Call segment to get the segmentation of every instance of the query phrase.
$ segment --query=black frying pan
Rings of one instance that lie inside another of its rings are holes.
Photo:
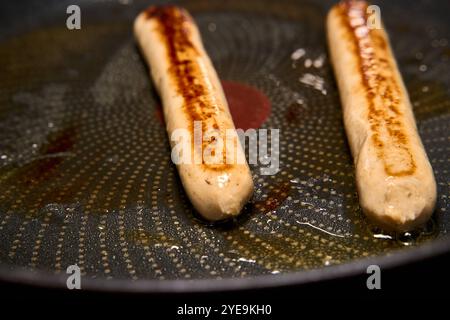
[[[393,266],[445,252],[450,249],[449,192],[450,63],[448,5],[445,1],[414,1],[378,2],[412,101],[420,132],[435,172],[439,193],[436,211],[431,221],[419,231],[403,234],[387,234],[370,225],[359,209],[351,159],[342,123],[339,98],[327,54],[324,30],[325,14],[334,1],[182,1],[197,21],[206,47],[234,106],[246,98],[248,110],[232,110],[239,127],[280,128],[280,172],[273,176],[261,176],[257,166],[252,167],[256,188],[255,196],[238,219],[217,225],[209,225],[196,214],[185,195],[170,157],[170,148],[160,113],[159,102],[132,34],[132,21],[139,11],[149,5],[149,1],[49,1],[26,1],[2,3],[0,13],[0,243],[0,280],[65,287],[67,266],[77,264],[82,270],[82,288],[123,291],[170,292],[254,288],[311,282],[365,272],[368,265]],[[69,4],[79,4],[82,14],[81,30],[67,30],[66,9]],[[291,55],[300,47],[306,54],[294,62]]]

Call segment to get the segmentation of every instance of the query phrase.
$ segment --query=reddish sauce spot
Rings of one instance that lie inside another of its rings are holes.
[[[160,123],[164,125],[165,122],[164,117],[162,106],[159,104],[157,104],[154,113],[155,117],[159,120]]]
[[[355,0],[344,0],[337,7],[340,18],[350,37],[355,55],[358,59],[358,63],[361,75],[361,82],[365,89],[368,106],[368,119],[371,125],[373,145],[377,148],[377,156],[383,160],[385,172],[391,176],[401,176],[412,175],[415,171],[416,165],[409,147],[409,142],[404,132],[403,115],[398,108],[400,103],[401,91],[393,71],[395,67],[385,57],[389,55],[387,41],[380,30],[368,28],[367,23],[367,2]],[[388,158],[387,154],[397,153],[397,157],[393,159]],[[383,136],[388,136],[388,140],[384,141]],[[397,163],[400,158],[402,163]]]
[[[229,81],[222,81],[222,85],[228,102],[230,111],[236,128],[246,130],[250,128],[258,128],[263,124],[270,114],[271,110],[271,103],[267,96],[257,89],[251,86]]]
[[[288,197],[290,193],[291,189],[291,184],[287,181],[281,181],[275,184],[274,183],[274,188],[269,192],[267,198],[263,200],[255,202],[255,206],[259,209],[264,213],[270,212],[277,209]]]
[[[251,128],[258,129],[266,120],[271,112],[271,103],[268,97],[259,90],[249,85],[230,81],[222,81],[222,86],[224,90],[232,117],[236,128],[246,130]],[[155,110],[155,117],[164,125],[164,117],[162,108],[159,104]],[[212,126],[217,130],[219,126]]]

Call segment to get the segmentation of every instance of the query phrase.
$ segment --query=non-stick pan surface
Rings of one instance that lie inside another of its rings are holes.
[[[81,269],[83,288],[151,291],[207,290],[267,286],[314,281],[360,271],[372,263],[387,265],[398,264],[446,251],[450,248],[449,190],[450,144],[450,65],[448,1],[380,1],[381,12],[412,101],[419,129],[437,179],[439,196],[433,220],[417,232],[396,235],[384,233],[370,225],[359,209],[352,161],[343,127],[338,93],[327,53],[324,29],[325,15],[333,1],[194,1],[180,3],[192,13],[201,31],[206,48],[225,86],[229,99],[251,101],[234,112],[238,126],[280,129],[280,172],[271,176],[261,175],[258,166],[252,167],[256,189],[254,198],[237,220],[214,226],[206,224],[193,210],[182,188],[173,164],[158,99],[132,34],[132,22],[138,12],[149,5],[149,1],[28,1],[2,3],[0,13],[0,261],[0,279],[54,286],[65,286],[66,267],[77,264]],[[81,30],[67,30],[66,25],[66,7],[77,3],[81,9]]]

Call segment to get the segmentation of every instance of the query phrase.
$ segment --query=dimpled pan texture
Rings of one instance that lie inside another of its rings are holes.
[[[422,1],[380,1],[382,17],[411,100],[419,131],[434,171],[438,189],[437,206],[430,223],[422,231],[396,235],[384,233],[370,226],[358,204],[353,164],[342,121],[341,105],[327,51],[325,17],[333,1],[232,1],[226,3],[206,1],[180,2],[190,12],[198,25],[206,49],[224,85],[236,127],[280,128],[280,171],[275,175],[261,176],[258,166],[251,166],[255,188],[254,197],[237,220],[211,227],[195,213],[184,192],[170,156],[170,146],[161,116],[160,102],[148,74],[148,70],[133,37],[132,26],[136,15],[150,4],[146,0],[125,5],[115,1],[81,2],[82,30],[67,30],[62,13],[70,2],[50,1],[45,8],[33,1],[10,4],[0,10],[2,33],[0,37],[0,272],[1,278],[65,285],[67,266],[77,264],[82,270],[84,288],[111,285],[118,281],[138,280],[117,288],[130,290],[141,283],[150,283],[146,290],[168,286],[172,280],[182,281],[186,290],[196,285],[184,279],[214,281],[214,288],[221,288],[233,278],[242,278],[243,286],[254,276],[271,279],[273,285],[290,274],[294,282],[312,269],[327,271],[366,257],[399,256],[403,251],[418,252],[423,246],[449,240],[446,235],[450,229],[449,180],[450,67],[449,30],[445,1],[431,7]],[[245,98],[255,101],[248,112],[241,113],[232,107]]]

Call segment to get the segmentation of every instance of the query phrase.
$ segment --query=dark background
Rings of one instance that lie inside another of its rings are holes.
[[[399,267],[381,270],[381,290],[368,290],[366,286],[367,275],[365,274],[322,282],[296,286],[287,286],[265,289],[209,293],[163,294],[133,294],[96,292],[84,290],[50,289],[1,282],[0,287],[2,301],[34,303],[57,303],[61,305],[85,303],[97,306],[109,306],[113,301],[122,304],[143,304],[168,315],[175,314],[176,307],[184,304],[216,306],[225,303],[254,304],[272,304],[272,313],[277,314],[296,310],[299,306],[292,302],[312,299],[317,300],[368,299],[421,299],[448,299],[447,291],[450,284],[450,253],[442,255]]]

